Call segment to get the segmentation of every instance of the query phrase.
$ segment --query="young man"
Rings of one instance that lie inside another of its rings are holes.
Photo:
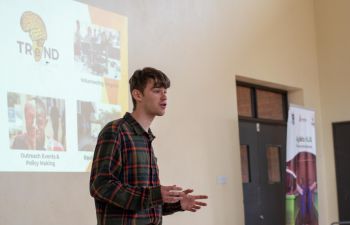
[[[134,108],[132,113],[126,113],[124,117],[107,124],[100,133],[95,150],[90,179],[90,193],[95,199],[96,212],[98,225],[162,225],[162,215],[168,215],[178,211],[188,210],[194,212],[207,204],[198,200],[208,198],[203,195],[189,195],[194,190],[188,189],[184,191],[176,185],[168,186],[161,186],[159,179],[157,161],[152,148],[152,140],[155,138],[150,129],[150,125],[155,117],[164,115],[167,104],[167,90],[170,86],[170,81],[164,73],[154,68],[146,68],[135,71],[129,82]]]

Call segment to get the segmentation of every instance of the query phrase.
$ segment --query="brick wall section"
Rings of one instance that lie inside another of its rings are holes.
[[[240,146],[241,162],[241,171],[242,179],[243,183],[249,183],[250,181],[249,165],[249,161],[248,146],[246,145],[242,145]]]
[[[267,119],[279,120],[283,120],[283,98],[282,94],[256,89],[257,104],[258,118]]]
[[[247,87],[237,86],[237,94],[238,112],[239,116],[243,116],[252,117],[252,112],[251,93],[251,89]]]

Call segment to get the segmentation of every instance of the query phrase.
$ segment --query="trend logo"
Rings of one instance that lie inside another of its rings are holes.
[[[32,41],[32,49],[34,50],[34,54],[33,55],[36,62],[40,61],[42,57],[42,55],[44,44],[47,39],[47,33],[45,24],[39,15],[34,13],[30,11],[27,11],[22,14],[20,22],[21,27],[24,32],[28,32],[30,37]]]

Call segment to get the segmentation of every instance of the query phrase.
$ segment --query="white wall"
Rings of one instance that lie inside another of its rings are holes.
[[[249,0],[211,0],[165,1],[160,0],[106,1],[85,1],[129,17],[129,71],[146,66],[154,66],[168,74],[172,81],[172,86],[169,92],[169,106],[167,115],[154,121],[153,130],[157,137],[154,145],[161,172],[161,183],[166,184],[178,184],[209,195],[209,206],[196,214],[183,213],[165,218],[165,224],[236,225],[244,224],[243,202],[241,181],[235,81],[237,75],[253,82],[291,90],[291,102],[300,103],[316,110],[317,115],[321,114],[314,13],[314,5],[312,0]],[[0,187],[0,202],[6,204],[0,204],[0,224],[11,225],[51,224],[56,225],[96,224],[93,202],[88,193],[88,174],[2,173],[0,177],[4,182]],[[320,215],[322,225],[329,224],[325,213],[328,209],[325,188],[320,187]],[[325,162],[318,159],[318,170],[320,183],[324,185]],[[216,180],[219,175],[228,176],[228,183],[224,185],[217,185]]]
[[[350,121],[350,106],[348,103],[350,96],[349,88],[350,80],[350,69],[349,65],[350,59],[350,28],[349,24],[350,16],[349,12],[350,8],[350,1],[344,0],[327,1],[325,0],[317,0],[315,6],[315,13],[316,19],[318,52],[322,111],[323,119],[322,123],[323,133],[322,144],[324,148],[324,162],[325,172],[323,175],[327,180],[324,186],[325,192],[324,204],[328,206],[328,210],[325,212],[330,221],[338,221],[338,209],[334,157],[333,137],[332,130],[332,123],[343,121]]]

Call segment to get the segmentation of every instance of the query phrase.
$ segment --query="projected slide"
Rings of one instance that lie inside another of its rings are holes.
[[[1,17],[0,24],[1,31],[0,42],[2,46],[0,54],[0,171],[36,171],[79,172],[88,171],[93,155],[97,137],[103,126],[110,121],[121,117],[128,109],[127,18],[114,12],[104,10],[74,1],[15,0],[5,2],[0,10]]]

